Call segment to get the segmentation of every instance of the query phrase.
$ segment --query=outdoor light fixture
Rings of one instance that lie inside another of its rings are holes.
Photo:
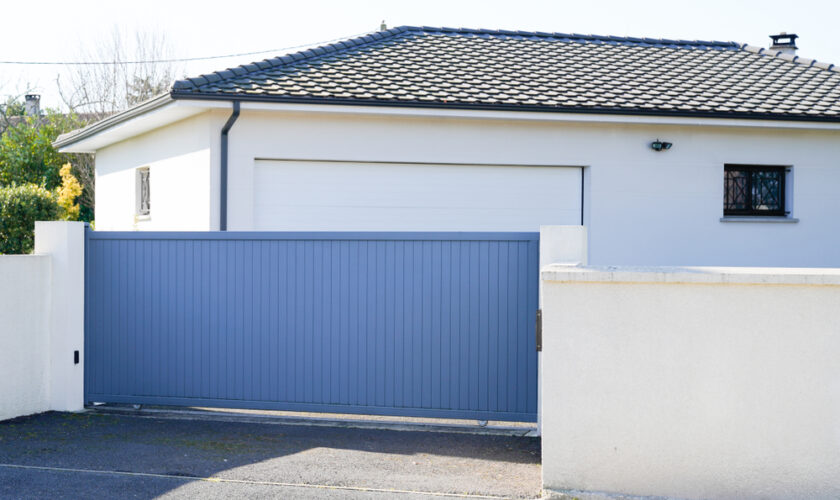
[[[657,139],[650,144],[651,149],[658,152],[669,150],[672,146],[672,143],[668,142],[661,141]]]

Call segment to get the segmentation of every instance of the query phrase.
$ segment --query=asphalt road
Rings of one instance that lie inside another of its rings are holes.
[[[427,432],[323,427],[242,422],[148,418],[121,415],[50,413],[0,422],[0,498],[349,498],[353,499],[471,497],[536,498],[540,493],[540,451],[538,438]]]

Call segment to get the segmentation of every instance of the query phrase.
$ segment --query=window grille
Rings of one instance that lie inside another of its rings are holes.
[[[724,198],[724,216],[786,216],[785,205],[785,180],[786,168],[779,166],[725,165]]]
[[[149,168],[142,168],[138,170],[138,193],[137,214],[143,216],[150,215],[150,197],[149,174]]]

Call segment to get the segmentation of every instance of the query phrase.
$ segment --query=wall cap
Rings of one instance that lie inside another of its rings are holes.
[[[840,268],[771,268],[749,267],[662,267],[630,266],[573,266],[553,264],[541,268],[541,279],[546,282],[580,283],[643,284],[647,283],[670,284],[682,283],[687,284],[718,284],[722,285],[733,284],[756,285],[807,285],[840,286]]]

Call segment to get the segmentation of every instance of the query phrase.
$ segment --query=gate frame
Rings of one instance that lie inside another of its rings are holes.
[[[501,241],[506,240],[528,242],[528,263],[534,262],[536,275],[528,277],[527,303],[534,306],[535,312],[538,307],[539,291],[538,273],[540,265],[540,233],[536,232],[280,232],[246,231],[207,232],[201,231],[173,232],[147,232],[143,231],[115,232],[95,231],[85,228],[85,352],[89,349],[87,332],[91,327],[91,322],[88,276],[88,268],[92,265],[88,242],[92,240],[184,240],[244,240],[249,241],[272,240],[290,241],[303,240],[394,241]],[[95,402],[215,407],[329,413],[342,413],[460,419],[499,420],[538,422],[539,412],[539,356],[537,355],[534,367],[536,384],[535,390],[537,407],[535,413],[485,411],[481,410],[456,410],[410,407],[387,407],[245,400],[211,399],[184,397],[115,395],[92,394],[88,392],[87,375],[85,376],[84,401],[88,404]],[[531,313],[528,317],[529,330],[536,330],[536,315]]]

